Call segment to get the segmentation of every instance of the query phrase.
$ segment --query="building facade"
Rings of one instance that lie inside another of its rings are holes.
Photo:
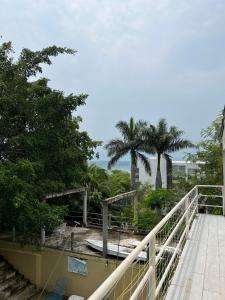
[[[196,162],[196,163],[185,161],[172,161],[172,171],[170,171],[168,165],[167,160],[163,157],[162,156],[160,165],[162,180],[162,188],[166,188],[170,185],[169,178],[172,177],[172,182],[175,183],[178,179],[182,178],[187,179],[191,176],[194,176],[197,172],[200,164],[203,164],[203,162]],[[151,175],[150,175],[146,172],[142,163],[140,162],[138,163],[139,181],[142,184],[148,184],[152,186],[153,189],[155,185],[155,184],[157,169],[157,159],[158,158],[154,157],[149,158],[149,159],[151,167]],[[170,176],[169,172],[172,172],[171,176]]]

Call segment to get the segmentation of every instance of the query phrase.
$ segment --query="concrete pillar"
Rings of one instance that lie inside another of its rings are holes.
[[[104,202],[103,202],[103,255],[106,259],[107,255],[107,248],[108,232],[108,203]]]
[[[84,192],[83,203],[83,224],[86,228],[87,224],[87,203],[88,189],[86,188]]]

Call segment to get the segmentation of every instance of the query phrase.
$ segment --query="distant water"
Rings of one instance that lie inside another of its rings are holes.
[[[120,162],[116,163],[114,167],[111,168],[114,169],[125,171],[130,173],[130,162],[128,161],[118,161]],[[107,167],[108,161],[98,160],[96,161],[91,161],[88,163],[92,164],[93,164],[93,163],[102,168],[107,169]]]

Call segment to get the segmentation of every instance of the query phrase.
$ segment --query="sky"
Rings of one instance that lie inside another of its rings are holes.
[[[169,124],[177,126],[185,131],[185,137],[195,143],[199,141],[201,129],[207,127],[216,117],[222,109],[225,103],[225,0],[59,0],[0,0],[0,34],[3,41],[12,41],[16,57],[23,47],[38,50],[51,45],[64,46],[72,48],[78,51],[74,56],[66,55],[54,58],[52,66],[44,68],[43,76],[50,78],[50,87],[70,93],[85,93],[89,94],[86,106],[79,109],[77,113],[83,117],[82,130],[86,130],[93,139],[100,140],[105,143],[112,138],[120,137],[114,125],[120,120],[128,120],[132,115],[136,120],[141,119],[146,120],[155,125],[160,118],[166,118]],[[101,159],[106,159],[106,153],[99,148]],[[177,153],[173,157],[181,159],[182,153]]]

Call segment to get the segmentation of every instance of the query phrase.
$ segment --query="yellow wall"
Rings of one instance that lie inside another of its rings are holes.
[[[21,247],[14,243],[0,241],[0,254],[20,272],[32,282],[42,288],[47,283],[47,288],[48,290],[53,287],[59,278],[66,277],[69,279],[69,284],[67,292],[67,295],[75,294],[87,298],[117,266],[117,261],[112,259],[106,260],[104,258],[88,255],[65,252],[62,256],[60,251],[54,250],[48,248],[38,251],[33,250],[27,247]],[[68,256],[72,256],[86,261],[87,263],[88,274],[85,276],[78,274],[67,272]],[[51,274],[54,267],[54,272]]]

